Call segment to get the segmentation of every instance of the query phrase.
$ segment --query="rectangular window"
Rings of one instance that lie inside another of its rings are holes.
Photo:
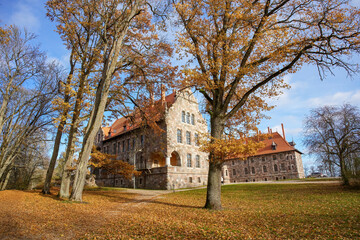
[[[188,130],[186,133],[186,143],[189,145],[191,145],[191,134]]]
[[[195,137],[194,135],[195,141],[194,139],[195,142],[195,146],[199,146],[199,137],[198,133],[195,133]]]
[[[200,156],[198,155],[196,155],[196,168],[200,168]]]
[[[202,178],[198,177],[198,183],[201,183],[201,179]]]
[[[191,113],[187,112],[186,117],[186,123],[190,124],[190,114]]]
[[[237,170],[233,169],[233,175],[236,175],[236,171]]]
[[[134,137],[133,140],[132,149],[135,150],[136,145],[136,141]]]
[[[113,154],[116,155],[116,143],[113,143]]]
[[[277,159],[276,155],[273,155],[273,160],[276,160]]]
[[[121,143],[119,142],[117,143],[118,147],[118,153],[122,152],[121,151]]]
[[[194,114],[191,114],[191,124],[194,125],[195,125],[195,119]]]
[[[130,151],[130,139],[127,139],[127,151]]]
[[[122,151],[125,152],[125,140],[123,140],[122,145]]]
[[[192,177],[189,177],[189,182],[192,183]]]
[[[187,154],[187,167],[191,167],[192,166],[191,159],[191,154]]]
[[[140,142],[141,146],[144,146],[144,135],[141,135],[140,138]]]
[[[182,143],[182,130],[178,129],[177,132],[177,141],[178,143]]]
[[[185,111],[182,111],[182,122],[186,123],[185,122]]]

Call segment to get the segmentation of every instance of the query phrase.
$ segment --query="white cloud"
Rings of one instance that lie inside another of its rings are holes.
[[[69,65],[70,53],[67,54],[62,56],[60,59],[55,57],[49,56],[47,59],[48,62],[54,62],[52,61],[56,62],[56,63],[61,65],[66,68]]]
[[[360,7],[360,0],[353,0],[349,3],[353,6],[355,6]]]
[[[21,2],[16,5],[16,10],[12,15],[9,20],[9,24],[14,24],[18,26],[18,27],[25,28],[31,32],[36,32],[40,29],[41,23],[39,18],[35,13],[35,6],[30,4],[31,3]]]
[[[360,90],[354,90],[356,91],[338,92],[332,95],[323,96],[321,97],[311,98],[306,101],[306,105],[310,107],[318,107],[326,105],[340,105],[344,103],[348,103],[359,106],[360,100]]]

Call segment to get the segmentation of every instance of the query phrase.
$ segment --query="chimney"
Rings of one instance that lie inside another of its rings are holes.
[[[284,139],[286,140],[285,134],[284,127],[283,123],[281,123],[282,129],[282,134]]]
[[[161,86],[161,102],[164,103],[165,101],[165,90],[166,92],[165,87],[162,83]]]
[[[268,132],[270,135],[271,131],[270,133],[270,128],[268,126]]]

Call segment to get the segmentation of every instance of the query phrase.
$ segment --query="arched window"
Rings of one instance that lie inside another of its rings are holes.
[[[267,172],[267,168],[264,164],[263,168],[263,172]]]
[[[186,123],[185,122],[185,111],[182,111],[182,122]]]
[[[186,117],[186,123],[190,124],[190,114],[191,113],[187,112]]]
[[[195,119],[194,114],[191,114],[191,124],[194,125],[195,125]]]
[[[233,169],[233,175],[236,175],[236,171],[237,170]]]
[[[252,167],[252,174],[255,174],[255,169],[256,168]]]
[[[277,164],[274,164],[274,171],[277,172],[278,171],[278,167]]]

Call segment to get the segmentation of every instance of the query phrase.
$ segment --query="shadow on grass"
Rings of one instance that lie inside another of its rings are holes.
[[[89,195],[105,197],[108,201],[120,203],[126,204],[125,203],[141,204],[139,203],[149,203],[158,204],[176,207],[185,208],[200,209],[203,207],[200,207],[188,205],[181,204],[169,203],[156,200],[156,198],[161,195],[148,196],[150,197],[147,199],[137,199],[135,198],[140,197],[144,196],[144,195],[132,193],[128,193],[124,192],[120,193],[118,191],[114,192],[108,191],[87,191],[86,194]]]

